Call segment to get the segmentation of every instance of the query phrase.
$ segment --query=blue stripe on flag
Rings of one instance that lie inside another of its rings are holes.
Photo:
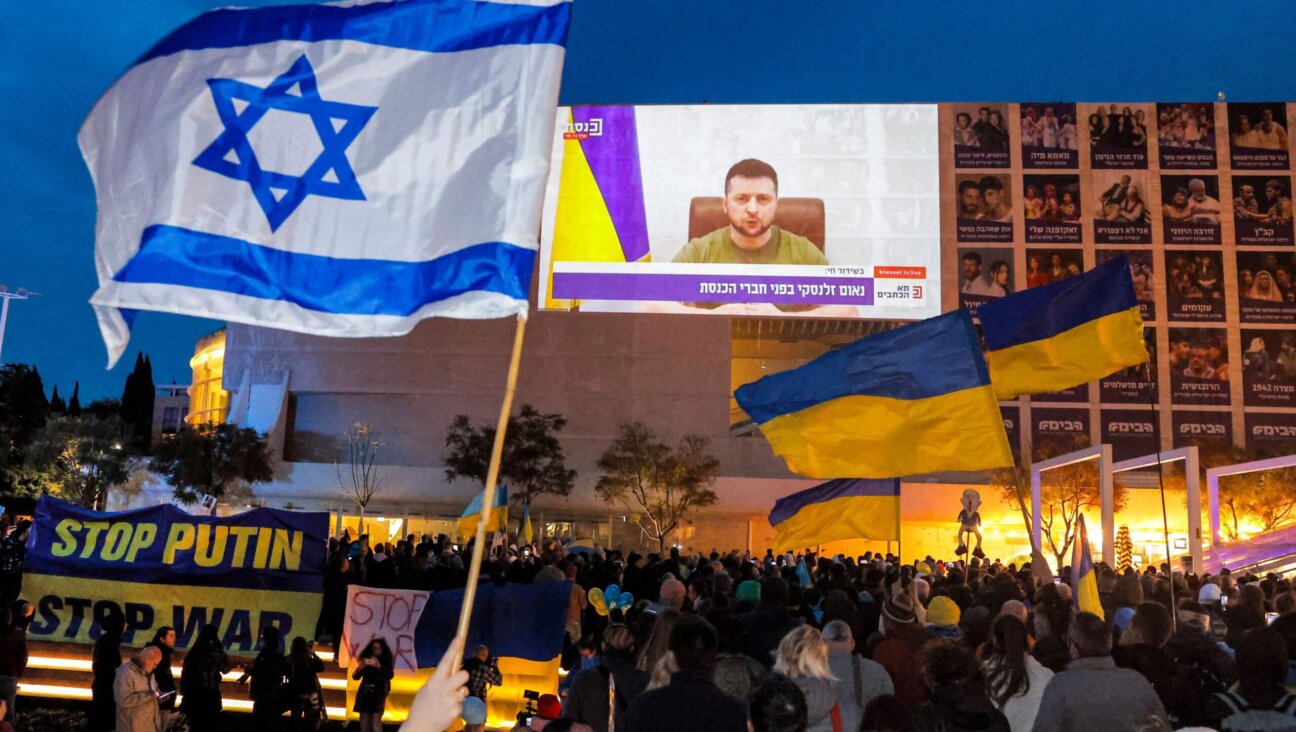
[[[859,395],[904,400],[925,399],[989,384],[989,375],[970,316],[965,310],[959,310],[861,339],[795,369],[770,375],[740,387],[734,393],[740,407],[759,424],[783,415],[791,414],[841,397]]]
[[[237,239],[170,226],[156,225],[144,229],[140,250],[112,279],[123,283],[176,285],[292,303],[309,310],[336,314],[409,316],[428,304],[473,291],[495,292],[521,301],[528,298],[536,251],[502,242],[479,243],[429,261],[417,262],[338,258],[281,250]]]
[[[458,0],[406,0],[402,2],[383,2],[346,6],[324,5],[294,5],[248,9],[220,9],[205,13],[175,30],[136,61],[136,65],[178,52],[217,48],[229,48],[284,41],[316,42],[334,40],[346,40],[426,52],[454,52],[505,45],[549,44],[565,46],[572,3],[562,2],[547,7]]]
[[[466,508],[460,518],[466,518],[481,513],[482,498],[482,494],[478,493]],[[499,508],[507,506],[508,500],[507,487],[499,484],[495,492],[493,508]]]
[[[896,479],[836,479],[778,499],[769,516],[769,522],[773,525],[777,525],[807,506],[843,497],[860,496],[875,496],[898,497],[900,493],[900,481]]]
[[[1025,290],[980,306],[978,316],[982,324],[987,350],[995,351],[1052,337],[1102,317],[1134,308],[1138,305],[1134,291],[1127,255],[1121,254],[1090,271],[1078,276]]]

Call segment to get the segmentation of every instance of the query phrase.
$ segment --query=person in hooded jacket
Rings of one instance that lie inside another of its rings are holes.
[[[807,716],[807,732],[839,732],[843,731],[842,711],[838,701],[837,686],[838,682],[831,673],[828,658],[828,647],[820,631],[814,627],[802,625],[794,629],[782,639],[775,654],[774,672],[787,677],[800,688],[806,700]]]
[[[648,687],[649,673],[639,669],[635,665],[635,635],[627,625],[618,623],[608,626],[603,635],[601,660],[597,666],[579,671],[575,676],[568,699],[564,716],[587,725],[596,732],[609,732],[609,689],[613,684],[615,689],[614,701],[615,711],[613,718],[616,732],[626,730],[626,714],[631,704]]]
[[[959,732],[965,730],[983,732],[1010,732],[1010,723],[989,697],[981,673],[970,650],[964,644],[948,639],[936,639],[923,647],[921,673],[930,695],[928,700],[915,710],[915,729],[921,732]]]

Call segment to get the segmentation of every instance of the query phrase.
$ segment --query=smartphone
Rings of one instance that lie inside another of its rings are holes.
[[[162,692],[157,695],[159,703],[164,703],[171,700],[171,699],[175,698],[177,692],[173,690],[172,691]]]
[[[1060,584],[1063,582],[1062,581],[1060,577],[1056,577],[1052,580],[1054,584]]]
[[[1266,625],[1271,625],[1279,616],[1279,614],[1275,612],[1265,613],[1265,619]]]
[[[1228,597],[1223,595],[1222,595],[1220,599],[1220,603],[1221,607],[1226,607],[1228,603]]]

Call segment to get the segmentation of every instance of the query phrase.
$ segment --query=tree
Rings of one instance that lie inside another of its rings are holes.
[[[20,483],[31,479],[28,471],[24,471],[25,452],[33,437],[45,424],[50,414],[39,372],[34,367],[20,364],[8,364],[0,368],[0,424],[0,494],[11,495]]]
[[[567,423],[560,414],[543,414],[530,405],[523,405],[517,416],[511,416],[508,421],[499,475],[500,481],[509,487],[511,500],[520,504],[528,504],[538,496],[548,494],[566,497],[573,491],[577,472],[565,465],[565,453],[558,436]],[[446,477],[450,482],[464,477],[485,485],[496,428],[490,425],[473,426],[467,415],[457,415],[452,422],[446,440],[446,450],[442,457],[446,465]]]
[[[1219,498],[1221,528],[1229,541],[1237,541],[1244,533],[1243,524],[1257,524],[1260,533],[1268,532],[1296,523],[1296,468],[1284,468],[1260,472],[1220,477]],[[1196,445],[1199,450],[1200,478],[1204,486],[1207,468],[1267,459],[1276,455],[1260,449],[1249,448],[1244,449],[1222,441],[1204,441]],[[1180,491],[1185,490],[1183,476],[1180,470],[1173,477],[1167,476],[1167,486],[1172,484]]]
[[[142,452],[147,452],[150,444],[153,412],[156,389],[153,379],[151,363],[146,355],[137,353],[137,359],[131,372],[127,377],[121,400],[121,414],[130,429],[132,445]]]
[[[182,430],[155,446],[151,469],[164,476],[174,490],[175,497],[188,505],[208,496],[215,500],[211,509],[214,515],[216,503],[234,491],[248,487],[252,484],[271,481],[273,474],[270,452],[261,435],[252,429],[226,423],[197,425],[190,429]]]
[[[82,407],[79,398],[79,381],[74,382],[74,390],[71,397],[68,401],[67,410],[68,415],[74,417],[79,417],[82,413]]]
[[[339,486],[344,496],[356,504],[359,512],[359,534],[365,534],[364,521],[366,508],[381,485],[383,477],[377,462],[377,455],[383,444],[378,433],[372,429],[370,423],[356,421],[343,435],[349,467],[345,472],[340,464],[335,462]]]
[[[710,506],[719,499],[712,488],[720,462],[706,451],[710,441],[698,435],[685,435],[675,449],[661,441],[648,427],[638,422],[621,424],[619,435],[597,461],[602,474],[596,485],[596,492],[608,503],[620,503],[629,512],[645,537],[657,543],[659,550],[691,509]]]
[[[44,490],[85,507],[101,509],[105,506],[109,489],[128,482],[134,464],[131,454],[124,443],[125,425],[116,417],[105,419],[60,417],[51,420],[34,436],[26,451],[27,465],[44,485]]]
[[[67,416],[68,412],[67,405],[59,394],[57,384],[53,389],[49,402],[49,411],[51,416]]]
[[[1037,548],[1051,552],[1059,569],[1069,561],[1071,548],[1076,538],[1077,518],[1083,510],[1101,507],[1100,485],[1096,465],[1092,460],[1046,471],[1041,476],[1041,517],[1043,546]],[[1031,524],[1030,508],[1031,496],[1030,472],[1028,467],[1020,467],[995,471],[991,475],[991,484],[999,490],[1002,499],[1021,511],[1029,531]],[[1087,447],[1087,438],[1058,438],[1040,442],[1032,454],[1041,459],[1062,455]],[[1113,485],[1113,511],[1123,510],[1128,498],[1127,489],[1118,485]]]

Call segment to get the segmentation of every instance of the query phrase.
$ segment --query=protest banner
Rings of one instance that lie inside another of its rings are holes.
[[[92,644],[100,635],[100,622],[116,610],[124,614],[127,626],[124,644],[143,645],[161,625],[176,628],[176,649],[186,649],[206,624],[216,625],[223,645],[233,655],[254,655],[260,627],[277,626],[284,638],[312,633],[321,605],[328,521],[326,513],[301,513],[261,508],[226,517],[196,516],[170,504],[122,512],[98,512],[46,496],[38,500],[27,552],[24,595],[36,604],[35,619],[28,632],[36,640]]]
[[[427,591],[387,589],[350,585],[348,591],[342,641],[339,647],[337,662],[340,667],[349,668],[352,663],[375,638],[383,638],[392,651],[395,671],[413,671],[418,668],[415,650],[415,632],[430,595]]]

